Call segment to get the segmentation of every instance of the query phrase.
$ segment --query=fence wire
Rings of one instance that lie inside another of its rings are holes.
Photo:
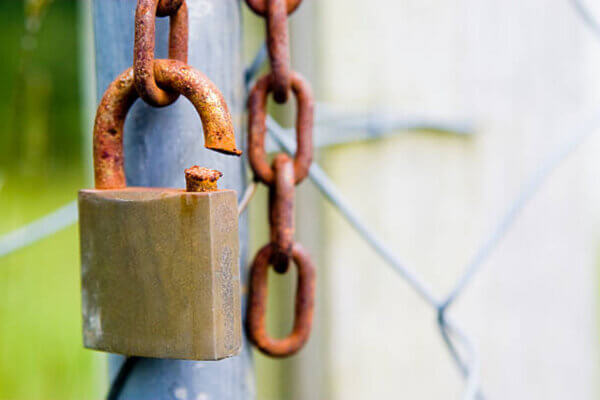
[[[600,39],[600,25],[597,20],[580,0],[570,0],[573,7],[581,19],[585,24],[598,39]]]
[[[423,300],[437,311],[437,321],[440,333],[457,367],[466,380],[463,399],[483,399],[480,384],[480,361],[477,347],[472,340],[448,314],[448,309],[463,291],[492,254],[496,247],[510,230],[522,211],[556,169],[588,138],[600,129],[600,117],[597,117],[577,135],[570,137],[553,152],[525,184],[473,256],[454,286],[445,297],[438,297],[424,279],[404,264],[361,218],[327,175],[317,163],[313,163],[309,172],[309,178],[323,195],[382,259],[410,285]],[[74,201],[31,223],[0,237],[0,258],[55,233],[75,223],[77,219],[77,207]],[[338,130],[342,139],[346,130],[367,130],[374,137],[391,130],[420,128],[430,130],[469,132],[472,128],[465,124],[456,125],[435,123],[424,119],[417,119],[413,121],[389,119],[381,115],[369,114],[365,117],[352,119],[338,113],[337,117],[321,121],[324,128]],[[267,122],[268,132],[278,146],[291,155],[295,152],[295,143],[292,139],[294,131],[282,128],[270,116]],[[600,25],[579,0],[569,0],[575,11],[590,30],[600,39]],[[244,74],[248,86],[268,57],[264,44]],[[255,191],[255,184],[251,183],[241,197],[239,210],[240,214],[244,212]],[[123,386],[131,367],[118,379],[118,387]],[[114,396],[114,386],[110,392]]]
[[[77,220],[77,202],[73,201],[43,217],[0,237],[0,258],[38,241],[74,224]]]

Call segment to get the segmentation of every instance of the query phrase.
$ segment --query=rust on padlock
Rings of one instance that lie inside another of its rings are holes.
[[[250,290],[248,300],[248,305],[246,325],[247,333],[249,338],[259,350],[268,355],[275,357],[285,357],[293,354],[299,350],[308,339],[311,331],[314,309],[315,283],[315,270],[309,255],[299,244],[295,242],[292,254],[294,263],[297,267],[298,278],[295,302],[295,311],[292,332],[286,337],[282,339],[272,338],[268,333],[266,327],[266,307],[268,292],[267,282],[269,265],[274,249],[273,244],[266,244],[257,254],[250,269]]]
[[[286,154],[280,153],[274,159],[272,165],[274,173],[274,184],[269,187],[269,216],[270,236],[274,249],[271,261],[275,271],[279,273],[285,273],[288,269],[289,263],[292,253],[294,230],[294,195],[295,190],[293,161]]]
[[[218,188],[217,181],[224,175],[219,171],[195,165],[185,170],[186,190],[188,192],[207,192],[216,191]]]
[[[202,124],[206,148],[227,154],[240,155],[241,151],[236,148],[234,129],[227,105],[220,91],[204,74],[180,61],[174,60],[154,60],[154,71],[157,82],[161,87],[182,94],[190,100],[199,114]],[[126,186],[123,155],[123,127],[129,109],[138,96],[134,86],[133,68],[129,68],[110,84],[101,101],[96,114],[93,143],[94,167],[96,189],[109,189],[122,188]]]

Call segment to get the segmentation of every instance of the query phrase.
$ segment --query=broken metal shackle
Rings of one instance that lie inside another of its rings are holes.
[[[234,129],[230,113],[221,92],[203,73],[178,60],[153,60],[153,71],[157,83],[166,89],[183,95],[193,104],[201,119],[204,136],[205,147],[218,152],[239,156],[242,152],[236,148]],[[96,114],[93,135],[93,150],[95,185],[96,189],[114,189],[127,187],[124,168],[123,133],[125,120],[130,107],[139,96],[134,84],[134,71],[132,66],[118,76],[109,86],[102,98]]]

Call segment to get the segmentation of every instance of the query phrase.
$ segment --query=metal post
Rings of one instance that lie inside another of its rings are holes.
[[[133,186],[184,187],[184,169],[196,164],[217,169],[224,172],[220,187],[235,189],[241,194],[246,183],[244,164],[239,158],[223,155],[204,149],[200,121],[195,110],[182,96],[174,105],[163,109],[152,108],[141,101],[136,103],[129,114],[125,129],[125,165],[128,184]],[[219,362],[196,362],[179,360],[143,359],[135,365],[120,398],[131,400],[157,400],[254,399],[254,378],[250,348],[246,341],[241,355]],[[202,71],[220,88],[227,102],[235,124],[238,144],[244,145],[241,120],[244,106],[243,66],[241,56],[241,14],[239,0],[187,0],[189,11],[189,64]],[[134,17],[136,0],[93,0],[97,89],[98,100],[110,82],[122,71],[132,65],[134,30]],[[168,19],[160,17],[157,22],[157,37],[156,52],[157,58],[166,58]],[[247,237],[247,223],[243,218],[240,223],[242,266],[246,265]],[[114,376],[123,360],[121,356],[110,356],[110,375]]]

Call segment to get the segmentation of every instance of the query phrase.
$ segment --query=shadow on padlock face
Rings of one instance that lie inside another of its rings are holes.
[[[203,193],[174,189],[126,187],[123,157],[123,126],[127,111],[137,97],[133,84],[133,74],[130,68],[116,79],[107,90],[98,109],[94,131],[94,163],[96,189],[79,191],[79,207],[82,285],[83,340],[87,348],[133,356],[203,360],[217,360],[235,355],[240,352],[242,333],[240,291],[237,198],[235,191],[216,189],[219,172],[201,168],[186,170],[186,178],[196,179]],[[194,103],[201,117],[205,136],[205,146],[217,151],[238,155],[230,116],[221,94],[205,76],[180,62],[157,60],[156,79],[161,86],[183,94]]]

